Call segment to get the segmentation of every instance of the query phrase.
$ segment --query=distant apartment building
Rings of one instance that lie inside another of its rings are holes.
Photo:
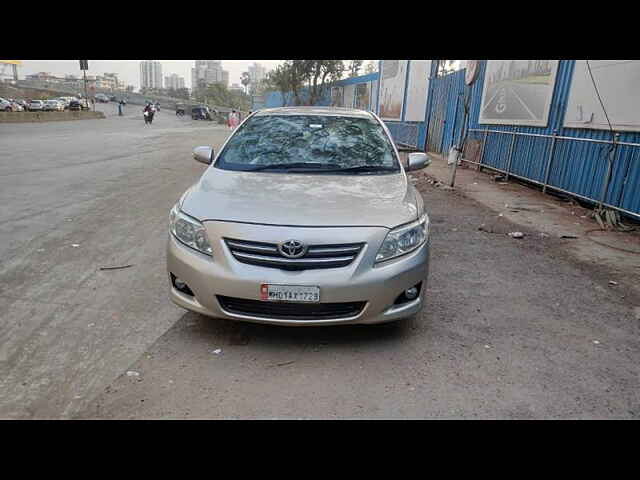
[[[162,67],[161,63],[157,61],[149,60],[140,62],[140,82],[141,88],[154,89],[159,89],[163,88]]]
[[[50,86],[57,85],[69,88],[80,89],[84,88],[84,77],[79,77],[68,74],[63,77],[58,77],[45,72],[38,73],[24,76],[26,81],[33,81]],[[87,86],[91,88],[114,91],[119,90],[124,91],[126,88],[125,83],[118,79],[117,73],[106,73],[102,76],[87,75]]]
[[[222,69],[222,65],[220,60],[195,60],[195,66],[191,71],[192,79],[191,86],[194,90],[201,87],[207,88],[206,87],[215,83],[221,83],[228,87],[229,77],[229,72]]]
[[[168,76],[165,76],[165,83],[164,87],[167,89],[181,89],[185,88],[185,82],[184,78],[174,73]]]
[[[104,73],[102,77],[96,77],[96,88],[100,89],[113,90],[117,90],[121,83],[118,79],[117,73]]]
[[[265,67],[258,63],[254,62],[253,64],[248,67],[248,72],[250,80],[249,88],[251,92],[255,92],[256,87],[258,86],[259,82],[265,78],[268,72]]]
[[[38,72],[38,73],[27,75],[25,76],[25,80],[49,83],[63,83],[64,79],[55,76],[47,72]]]

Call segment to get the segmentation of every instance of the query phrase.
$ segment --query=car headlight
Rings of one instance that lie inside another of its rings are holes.
[[[170,231],[180,242],[206,255],[212,255],[212,249],[203,224],[197,220],[181,212],[177,204],[172,209],[170,213]]]
[[[428,237],[429,231],[429,221],[428,217],[425,213],[419,220],[410,224],[393,229],[387,235],[376,256],[376,262],[381,262],[403,255],[412,251],[424,244]]]

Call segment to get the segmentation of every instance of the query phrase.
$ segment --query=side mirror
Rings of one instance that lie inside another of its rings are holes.
[[[193,149],[193,158],[197,161],[208,165],[212,163],[214,152],[213,148],[206,146],[200,146]]]
[[[426,167],[431,164],[431,159],[426,153],[420,152],[409,153],[407,164],[407,171],[412,171],[421,169]]]

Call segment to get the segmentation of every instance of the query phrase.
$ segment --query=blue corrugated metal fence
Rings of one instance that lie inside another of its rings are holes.
[[[547,125],[543,127],[502,125],[480,125],[479,119],[486,62],[482,62],[478,78],[471,89],[470,127],[469,138],[478,140],[482,143],[480,160],[481,164],[523,179],[595,202],[603,200],[604,204],[635,216],[640,216],[640,132],[618,132],[618,145],[612,158],[610,183],[606,186],[612,135],[606,130],[567,128],[563,126],[575,60],[561,60],[559,64]],[[462,130],[461,111],[459,95],[464,91],[464,69],[454,74],[432,80],[434,86],[431,93],[437,100],[438,88],[448,88],[455,93],[447,93],[446,120],[440,148],[428,140],[430,151],[446,152],[451,144],[458,141]],[[606,187],[606,195],[601,197]]]

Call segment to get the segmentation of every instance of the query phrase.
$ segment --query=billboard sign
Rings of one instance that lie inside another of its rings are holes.
[[[429,79],[431,68],[431,60],[411,60],[409,66],[409,76],[407,88],[407,96],[405,116],[405,121],[423,122],[425,119],[428,93]]]
[[[479,122],[481,124],[525,125],[536,126],[546,126],[553,94],[558,65],[558,60],[488,60],[485,73]]]
[[[629,131],[640,131],[640,60],[589,60],[590,75],[586,60],[576,60],[572,79],[564,122],[564,126],[572,128],[609,129],[608,122],[597,95],[594,82],[603,103],[612,126],[614,130]]]
[[[379,115],[384,120],[394,120],[398,121],[402,119],[407,68],[408,60],[381,60],[381,69],[379,93]]]

